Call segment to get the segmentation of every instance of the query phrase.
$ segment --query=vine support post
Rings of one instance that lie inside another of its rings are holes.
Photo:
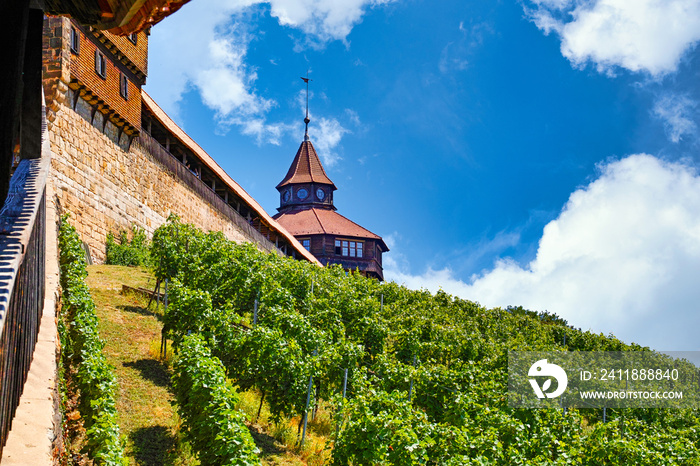
[[[306,430],[307,430],[308,412],[309,407],[312,388],[313,380],[313,376],[310,376],[309,379],[305,409],[303,419],[303,426],[302,435],[299,446],[303,446],[305,438]]]
[[[606,408],[604,405],[603,410],[603,423],[606,423],[607,421],[607,415]]]
[[[302,447],[304,443],[306,431],[307,429],[308,413],[313,382],[313,375],[310,374],[308,387],[307,392],[307,396],[304,413],[303,420],[303,426],[302,435],[299,446]],[[318,351],[315,349],[313,355],[316,356]]]
[[[342,396],[340,410],[340,414],[342,417],[342,413],[344,405],[344,401],[346,397],[346,391],[348,374],[348,370],[346,367],[344,370],[343,386],[342,391]],[[342,421],[342,419],[339,415],[339,420],[336,426],[336,436],[335,434],[336,440],[337,440],[339,433],[340,428]]]
[[[343,389],[342,394],[343,402],[346,396],[346,392],[348,373],[348,369],[346,368],[345,367],[344,372]]]
[[[257,323],[258,313],[258,299],[256,298],[255,302],[254,300],[253,319],[253,323],[254,327]]]
[[[262,407],[265,396],[265,391],[263,390],[261,394],[261,397],[258,412],[257,410],[257,414],[255,422],[257,423],[259,419],[261,412]]]
[[[154,290],[151,296],[147,305],[147,307],[150,307],[150,305],[154,298],[156,298],[156,303],[158,303],[157,297],[159,292],[160,286],[160,279],[157,279],[156,282]]]
[[[413,377],[411,377],[409,391],[409,403],[410,403],[412,398],[413,382]],[[416,357],[414,354],[413,359],[413,366],[415,369],[416,363]]]
[[[312,421],[315,421],[318,409],[318,404],[320,392],[320,382],[321,381],[317,380],[315,393],[314,402],[314,406],[312,412]]]
[[[161,334],[162,335],[161,342],[161,357],[165,360],[167,353],[167,343],[165,327],[163,327]],[[165,285],[164,308],[164,314],[167,313],[168,303],[168,291],[169,279],[165,278]]]

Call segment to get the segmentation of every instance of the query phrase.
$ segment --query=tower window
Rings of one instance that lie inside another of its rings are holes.
[[[95,70],[97,74],[101,77],[106,79],[106,59],[104,55],[99,51],[95,51]]]
[[[357,241],[343,240],[335,239],[335,254],[350,257],[354,257],[363,258],[363,242]]]
[[[126,75],[122,73],[120,73],[120,94],[123,98],[128,100],[128,79]]]
[[[137,44],[137,35],[136,33],[132,33],[128,35],[128,39],[135,45]]]
[[[75,27],[71,27],[70,34],[70,48],[73,53],[78,54],[79,54],[79,39],[80,37],[78,32],[76,28]]]

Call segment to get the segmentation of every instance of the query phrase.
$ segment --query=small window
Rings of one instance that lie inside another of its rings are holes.
[[[71,27],[70,36],[70,48],[73,53],[78,54],[79,54],[79,49],[80,37],[79,33],[75,27]]]
[[[128,79],[126,75],[122,73],[120,73],[120,94],[123,98],[128,100]]]
[[[106,58],[101,52],[97,51],[95,53],[95,70],[97,74],[101,77],[106,79]]]
[[[137,44],[137,33],[132,33],[128,35],[128,39],[135,45]]]
[[[310,239],[303,239],[301,242],[304,248],[308,251],[310,251]]]
[[[335,253],[336,255],[340,255],[341,253],[341,241],[337,239],[335,241]]]

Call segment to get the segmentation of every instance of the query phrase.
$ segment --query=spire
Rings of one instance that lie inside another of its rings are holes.
[[[311,141],[303,141],[300,146],[286,176],[276,187],[279,190],[288,185],[296,185],[306,183],[314,183],[330,185],[332,190],[336,190],[337,188],[327,175]]]
[[[310,121],[309,116],[309,81],[312,81],[308,77],[308,68],[307,71],[307,76],[301,78],[306,84],[306,115],[304,120],[305,124],[305,130],[304,141],[309,141],[310,139],[308,135],[308,125]]]

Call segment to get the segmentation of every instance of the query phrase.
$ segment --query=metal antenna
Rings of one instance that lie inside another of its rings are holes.
[[[309,115],[309,81],[313,81],[308,78],[308,68],[307,70],[307,77],[300,77],[306,84],[306,115],[304,120],[305,124],[305,132],[304,141],[309,141],[308,130],[308,123],[310,122]]]

